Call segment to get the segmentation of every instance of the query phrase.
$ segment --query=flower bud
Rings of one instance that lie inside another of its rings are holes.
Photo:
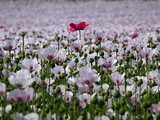
[[[134,81],[135,82],[139,81],[138,80],[135,76]]]
[[[126,56],[125,59],[125,61],[129,61],[130,57],[129,59],[129,56]]]
[[[45,48],[48,46],[45,44],[44,43],[42,47]]]
[[[105,95],[104,98],[105,101],[108,101],[108,95]]]
[[[93,63],[94,59],[90,58],[90,63]]]
[[[64,104],[61,104],[59,110],[60,113],[64,113],[65,112],[65,108]]]
[[[78,58],[75,58],[74,62],[77,63],[78,63],[79,59],[78,61]]]
[[[63,63],[63,67],[66,68],[67,66],[67,64],[65,63]]]
[[[51,73],[51,77],[53,78],[55,76],[54,73]]]
[[[61,90],[58,86],[55,90],[55,94],[59,94],[61,91]]]
[[[99,52],[100,56],[104,56],[104,52],[102,51]]]
[[[17,58],[15,58],[14,62],[17,63],[19,63],[19,59]]]
[[[98,103],[100,107],[103,107],[105,103],[103,100],[100,100]]]
[[[87,116],[87,113],[84,111],[82,111],[81,114],[83,116]]]
[[[126,104],[125,99],[126,98],[122,97],[120,99],[120,105],[124,106]]]
[[[1,64],[0,66],[0,71],[4,70],[3,69],[3,66]]]
[[[110,116],[110,120],[115,120],[115,118],[112,114],[112,116]]]
[[[123,61],[121,59],[119,62],[119,65],[122,65]]]
[[[64,74],[63,72],[59,77],[60,79],[64,79],[66,76],[65,72]]]
[[[45,80],[46,76],[47,75],[43,74],[39,77],[43,80]]]
[[[136,111],[135,107],[131,107],[131,113],[134,113]]]
[[[26,34],[26,32],[21,32],[21,36],[24,37]]]
[[[31,55],[33,59],[35,57],[35,53],[33,53]]]
[[[46,114],[47,113],[49,112],[49,108],[46,107],[44,110]]]
[[[40,103],[37,102],[35,106],[37,108],[41,107],[40,106]]]
[[[84,55],[85,59],[87,57],[87,53],[85,53]]]
[[[125,109],[124,108],[120,108],[119,113],[121,114],[119,115],[124,115],[125,113]]]
[[[129,58],[132,59],[134,58],[134,55],[133,54],[129,54]]]
[[[99,111],[97,110],[95,110],[95,115],[98,116],[99,115]]]
[[[97,98],[93,98],[91,101],[91,103],[96,104],[98,103],[98,99]]]
[[[5,62],[8,63],[12,60],[11,59],[9,56],[5,58]]]
[[[123,49],[126,50],[126,47],[124,45]]]
[[[128,66],[126,65],[124,65],[124,69],[127,70]]]
[[[120,92],[117,90],[115,91],[113,96],[116,98],[119,98],[120,96]]]
[[[148,107],[147,102],[143,102],[141,105],[142,108],[147,109]]]
[[[154,48],[152,49],[156,48],[156,44],[151,44],[151,48]]]
[[[137,83],[138,86],[140,86],[144,83],[143,82],[142,80],[138,80]]]
[[[65,120],[69,118],[68,115],[66,115],[64,116]]]
[[[120,104],[118,102],[114,104],[114,108],[115,110],[119,110],[120,108]]]
[[[147,104],[148,108],[150,108],[152,104],[152,103],[148,101]]]
[[[80,49],[79,56],[82,57],[83,53],[82,49],[81,51]]]
[[[76,83],[74,83],[74,88],[77,89],[78,89],[78,87]]]
[[[100,71],[100,74],[104,75],[102,74],[104,74],[104,70],[102,68]]]
[[[152,114],[151,113],[147,113],[146,118],[146,120],[151,120],[152,118]]]
[[[160,113],[156,113],[155,117],[156,115],[156,120],[159,120],[160,118]]]
[[[100,41],[97,41],[96,43],[97,47],[100,43]]]
[[[132,92],[131,91],[127,91],[129,92],[126,92],[125,97],[129,98],[130,97],[132,96]]]
[[[135,51],[136,51],[136,47],[134,46],[131,48]]]
[[[94,52],[91,50],[90,49],[89,54],[92,54]]]

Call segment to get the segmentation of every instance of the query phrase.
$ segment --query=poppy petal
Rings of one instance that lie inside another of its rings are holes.
[[[86,24],[86,22],[82,22],[78,24],[77,29],[79,30],[83,30],[90,24]]]
[[[75,29],[76,30],[77,25],[73,23],[70,23],[70,27]]]
[[[77,31],[72,27],[70,27],[70,32],[72,32]]]

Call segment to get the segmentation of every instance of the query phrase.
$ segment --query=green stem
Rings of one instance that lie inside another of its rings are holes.
[[[159,92],[160,86],[158,86],[158,97],[157,101],[158,99],[157,104],[158,102],[159,100],[160,102],[160,90]]]
[[[81,31],[79,29],[79,38],[81,41]]]
[[[24,45],[24,36],[22,36],[22,48],[23,60],[25,57],[25,55],[24,48],[25,50]]]
[[[57,39],[58,45],[58,52],[60,47],[59,39]]]

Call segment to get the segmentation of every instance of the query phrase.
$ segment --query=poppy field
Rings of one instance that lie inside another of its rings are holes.
[[[160,21],[160,1],[97,1],[79,2],[57,1],[48,1],[40,0],[29,1],[0,1],[0,119],[3,120],[160,120]]]

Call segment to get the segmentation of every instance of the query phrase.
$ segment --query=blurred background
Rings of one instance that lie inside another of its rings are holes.
[[[83,21],[84,21],[90,24],[89,28],[90,27],[101,31],[103,29],[133,29],[138,27],[149,28],[149,29],[156,28],[160,26],[160,0],[0,0],[0,24],[9,28],[13,28],[17,27],[23,29],[42,29],[47,28],[45,29],[53,28],[55,29],[68,28],[71,22],[77,23]],[[67,2],[69,1],[75,1],[73,2]]]

